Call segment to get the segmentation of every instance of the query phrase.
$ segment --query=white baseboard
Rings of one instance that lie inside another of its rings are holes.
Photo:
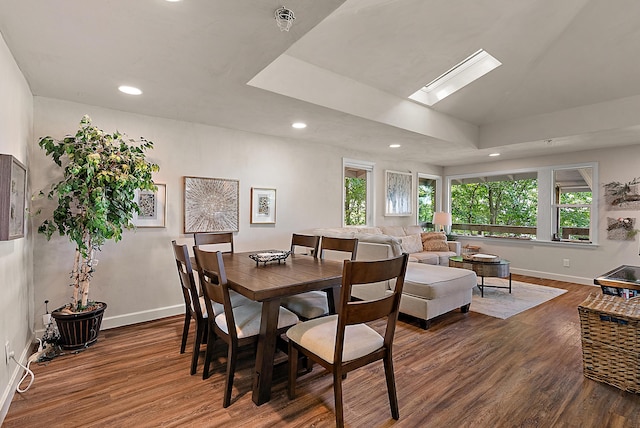
[[[0,426],[1,426],[7,414],[13,398],[15,394],[18,383],[24,373],[24,369],[18,365],[14,360],[10,360],[9,364],[13,364],[14,368],[10,380],[2,394],[1,400],[2,406],[0,413]],[[34,338],[33,338],[27,343],[18,359],[21,364],[25,365],[30,355]]]
[[[534,277],[562,281],[594,286],[593,278],[587,278],[575,276],[557,274],[540,271],[513,268],[510,272],[517,274]]]
[[[167,307],[159,308],[143,311],[103,318],[101,329],[102,330],[150,321],[176,315],[184,314],[185,310],[184,304]]]

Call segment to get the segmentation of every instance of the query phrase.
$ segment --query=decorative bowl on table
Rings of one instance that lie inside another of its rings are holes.
[[[249,257],[256,262],[257,267],[261,262],[265,265],[270,262],[279,262],[285,261],[290,254],[290,251],[286,250],[268,250],[260,252],[251,254],[250,253]]]
[[[497,263],[501,260],[499,256],[490,254],[484,254],[479,253],[475,254],[467,254],[463,255],[463,259],[468,261],[472,261],[490,263]]]

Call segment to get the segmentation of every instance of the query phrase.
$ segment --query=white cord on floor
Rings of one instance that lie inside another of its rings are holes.
[[[39,339],[37,339],[40,343],[38,351],[30,356],[27,363],[26,367],[21,364],[15,357],[12,352],[9,357],[14,360],[17,364],[25,370],[25,372],[23,376],[17,384],[16,391],[20,393],[26,392],[32,385],[35,379],[34,373],[30,369],[29,367],[32,361],[37,361],[44,351],[42,345],[42,341]],[[28,376],[32,377],[31,378],[28,385],[23,389],[20,388],[20,386]]]

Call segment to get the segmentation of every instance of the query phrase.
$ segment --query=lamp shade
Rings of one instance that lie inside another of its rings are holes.
[[[447,226],[451,226],[452,224],[452,220],[451,213],[443,212],[435,212],[433,216],[433,218],[432,223],[436,225]]]

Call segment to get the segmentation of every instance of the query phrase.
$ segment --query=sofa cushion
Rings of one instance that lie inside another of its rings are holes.
[[[426,251],[450,251],[446,241],[446,234],[439,232],[423,232],[421,235],[423,250]]]
[[[446,266],[435,266],[418,263],[408,264],[405,279],[403,293],[425,298],[430,300],[446,296],[459,291],[471,290],[477,283],[477,278],[475,272],[465,269],[445,267]]]
[[[439,258],[438,253],[425,251],[419,251],[421,252],[412,253],[411,255],[410,261],[414,261],[416,262],[434,265],[439,265]]]
[[[418,233],[415,235],[403,236],[401,239],[402,251],[410,254],[414,253],[421,252],[423,248],[421,237]]]
[[[381,226],[380,228],[384,234],[392,236],[400,237],[405,236],[404,228],[401,226]]]
[[[420,235],[423,231],[422,227],[418,225],[413,225],[411,226],[405,226],[403,227],[404,233],[404,235]]]

